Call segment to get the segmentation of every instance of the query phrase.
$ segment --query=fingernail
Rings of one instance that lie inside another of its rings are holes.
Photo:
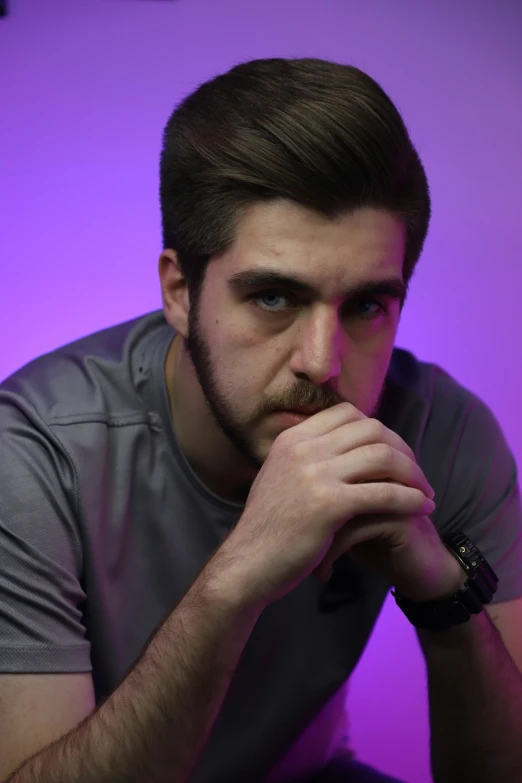
[[[431,495],[430,493],[430,498],[433,499],[435,495],[435,491],[434,490],[431,486],[430,484],[429,486],[428,484]]]
[[[426,509],[426,513],[429,514],[433,512],[436,507],[436,505],[432,500],[428,499],[426,499],[425,507]]]

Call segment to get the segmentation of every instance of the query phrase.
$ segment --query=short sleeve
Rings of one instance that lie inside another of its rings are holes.
[[[86,597],[81,585],[82,565],[81,537],[79,533],[75,474],[73,466],[60,442],[40,418],[34,409],[18,395],[0,389],[0,673],[53,673],[91,671],[90,644],[86,637],[82,610]]]
[[[446,487],[436,516],[442,520],[439,530],[441,534],[463,531],[481,551],[500,579],[493,603],[514,599],[522,596],[522,517],[520,495],[516,464],[499,424],[492,412],[482,401],[474,398],[459,429],[455,446],[446,456]]]

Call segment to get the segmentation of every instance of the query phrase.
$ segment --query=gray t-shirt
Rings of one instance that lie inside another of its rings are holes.
[[[121,683],[155,630],[173,609],[241,514],[243,505],[219,499],[194,475],[177,442],[170,418],[163,363],[174,333],[159,311],[86,337],[31,362],[0,384],[0,672],[92,672],[97,704]],[[390,585],[345,556],[338,561],[328,589],[312,576],[263,611],[245,647],[210,740],[190,783],[236,780],[277,782],[320,768],[345,740],[345,686],[365,647]],[[436,493],[437,508],[432,521],[442,533],[463,529],[483,552],[501,579],[494,602],[522,597],[522,521],[515,463],[490,409],[438,367],[420,361],[406,351],[395,348],[380,418],[409,444]],[[319,611],[318,601],[325,588],[330,598],[326,611]]]

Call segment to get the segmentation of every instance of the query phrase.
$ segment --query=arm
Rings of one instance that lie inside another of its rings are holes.
[[[438,633],[419,629],[418,634],[427,665],[431,736],[431,764],[435,783],[461,783],[466,780],[472,780],[476,783],[518,783],[522,778],[522,676],[487,613],[484,611],[471,617],[469,622]]]
[[[212,559],[186,594],[178,606],[154,635],[138,662],[121,684],[100,707],[73,730],[29,760],[9,778],[9,783],[54,783],[59,779],[72,783],[113,783],[120,780],[130,783],[148,780],[158,783],[185,783],[205,746],[217,717],[242,651],[264,606],[257,601],[245,599],[246,592],[229,578],[222,581],[217,558]]]
[[[522,666],[522,638],[515,630],[521,627],[522,616],[513,598],[522,595],[522,519],[516,465],[500,426],[491,411],[482,403],[475,401],[460,427],[452,425],[459,434],[456,441],[450,430],[444,430],[440,420],[433,423],[441,429],[439,444],[447,443],[447,453],[439,465],[441,477],[436,489],[439,498],[437,511],[441,532],[464,531],[482,552],[500,579],[496,600],[467,622],[440,633],[417,630],[427,666],[431,735],[431,762],[435,783],[452,783],[469,780],[475,783],[512,783],[522,780],[522,676],[515,662]]]

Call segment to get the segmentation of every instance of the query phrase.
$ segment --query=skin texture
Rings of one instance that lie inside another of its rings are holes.
[[[406,231],[399,219],[384,211],[366,208],[347,214],[333,221],[287,201],[251,205],[241,218],[232,248],[209,262],[198,306],[190,308],[189,292],[173,251],[165,250],[160,257],[159,269],[165,316],[177,333],[166,360],[165,374],[174,426],[182,449],[196,474],[213,492],[229,500],[244,501],[278,434],[288,426],[272,413],[283,406],[310,405],[322,410],[347,401],[369,417],[377,412],[399,322],[402,301],[394,296],[350,296],[349,292],[362,285],[388,279],[401,280]],[[232,276],[247,269],[269,269],[306,280],[318,290],[315,295],[279,289],[235,290],[229,283]],[[255,301],[247,298],[252,293],[262,297]]]

